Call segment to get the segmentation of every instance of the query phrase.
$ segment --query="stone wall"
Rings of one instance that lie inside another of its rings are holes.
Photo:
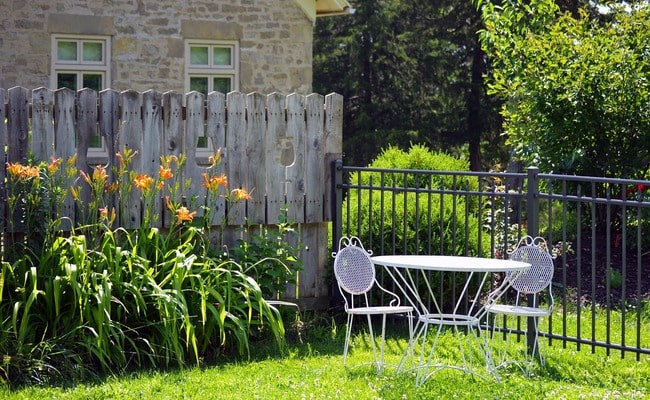
[[[51,63],[51,34],[111,35],[111,88],[118,90],[134,89],[140,91],[151,89],[184,91],[184,39],[238,40],[240,44],[240,91],[270,93],[276,91],[286,93],[296,92],[306,94],[312,91],[312,52],[313,26],[301,9],[290,0],[10,0],[0,3],[0,87],[24,86],[29,88],[50,87]]]

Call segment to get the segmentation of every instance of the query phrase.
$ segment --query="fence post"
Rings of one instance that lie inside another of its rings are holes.
[[[342,186],[343,182],[343,163],[341,159],[338,159],[331,162],[332,190],[332,203],[331,207],[332,213],[332,251],[338,251],[338,243],[342,235],[342,218],[343,196],[343,190]],[[331,309],[337,309],[344,303],[340,293],[335,279],[332,278],[330,304]]]
[[[535,237],[539,235],[539,169],[536,167],[529,167],[527,173],[527,191],[526,195],[527,215],[527,231],[530,236]],[[527,324],[527,345],[529,353],[534,357],[538,356],[532,352],[536,349],[539,353],[539,347],[536,342],[537,338],[537,325],[535,322],[535,317],[528,317]],[[535,307],[533,295],[528,295],[528,306]]]

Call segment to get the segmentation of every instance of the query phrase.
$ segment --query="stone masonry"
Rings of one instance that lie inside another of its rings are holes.
[[[33,88],[50,86],[52,34],[107,35],[111,37],[111,88],[120,91],[130,89],[141,91],[151,90],[184,92],[184,39],[238,40],[240,47],[240,91],[246,93],[256,91],[263,93],[279,92],[309,94],[312,88],[312,55],[313,25],[293,0],[7,0],[0,3],[0,87],[7,89],[14,86]]]

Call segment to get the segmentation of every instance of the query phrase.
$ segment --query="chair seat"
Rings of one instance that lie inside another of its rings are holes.
[[[421,323],[428,324],[440,325],[453,326],[478,326],[480,321],[477,317],[460,314],[432,313],[434,314],[426,314],[420,315],[418,319]]]
[[[542,317],[550,315],[550,310],[546,309],[524,306],[519,306],[503,304],[495,304],[487,308],[488,312],[509,315],[514,315],[526,317]]]
[[[347,313],[356,315],[381,314],[387,314],[408,313],[413,311],[413,307],[409,306],[373,306],[369,307],[359,307],[351,308],[347,309]]]

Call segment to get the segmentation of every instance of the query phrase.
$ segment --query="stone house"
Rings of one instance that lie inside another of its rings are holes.
[[[0,88],[7,89],[14,86],[80,89],[85,86],[97,90],[110,88],[120,91],[130,89],[187,92],[194,89],[205,93],[210,91],[275,92],[308,94],[312,89],[312,57],[313,27],[317,17],[354,12],[346,0],[23,0],[0,1]]]

